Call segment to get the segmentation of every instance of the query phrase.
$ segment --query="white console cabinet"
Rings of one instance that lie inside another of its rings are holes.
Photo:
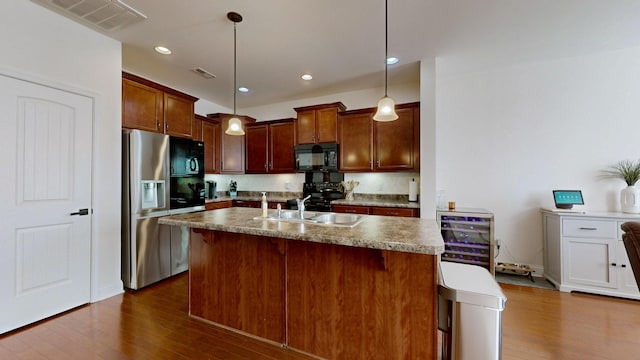
[[[566,292],[577,291],[636,299],[640,299],[640,293],[631,269],[622,240],[622,231],[619,226],[626,221],[640,221],[640,216],[621,213],[590,213],[586,214],[543,210],[543,216],[544,238],[543,242],[544,252],[544,276],[561,290]]]

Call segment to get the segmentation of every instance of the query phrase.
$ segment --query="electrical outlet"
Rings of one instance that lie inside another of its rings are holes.
[[[285,185],[285,189],[287,190],[291,190],[291,184],[290,182],[286,182]]]

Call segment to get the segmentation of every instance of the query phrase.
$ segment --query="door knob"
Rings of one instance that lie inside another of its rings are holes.
[[[89,213],[88,209],[84,208],[86,209],[79,209],[78,212],[75,212],[69,214],[72,216],[77,215],[81,216],[88,215]]]

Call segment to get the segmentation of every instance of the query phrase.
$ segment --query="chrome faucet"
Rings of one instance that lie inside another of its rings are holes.
[[[305,207],[304,202],[310,198],[312,196],[310,195],[309,195],[303,199],[296,199],[297,203],[299,217],[300,219],[304,219],[304,213]]]
[[[281,214],[282,208],[280,203],[277,203],[277,217],[280,218],[281,218]]]

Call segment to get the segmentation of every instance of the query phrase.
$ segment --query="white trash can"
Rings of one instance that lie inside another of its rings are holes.
[[[443,359],[464,360],[489,359],[501,359],[501,315],[507,300],[500,287],[488,270],[479,266],[451,262],[441,261],[439,265],[439,294],[438,327],[443,333],[442,351]]]

